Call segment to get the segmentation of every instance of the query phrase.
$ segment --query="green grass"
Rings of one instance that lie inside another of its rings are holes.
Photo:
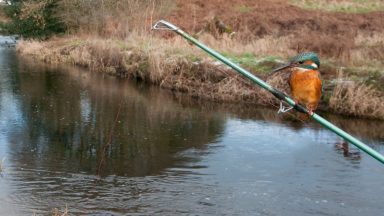
[[[77,39],[70,40],[68,44],[67,42],[68,45],[73,46],[79,46],[84,44],[87,42],[84,40],[79,38],[75,38]]]
[[[235,7],[235,11],[243,13],[248,13],[252,11],[253,9],[254,8],[244,5],[240,5]]]
[[[317,10],[321,10],[333,12],[357,13],[366,13],[376,11],[384,11],[384,0],[338,0],[340,1],[334,0],[288,0],[292,4],[306,9]]]
[[[252,71],[266,73],[270,72],[271,70],[280,64],[281,60],[277,57],[274,56],[258,57],[251,53],[244,53],[239,55],[235,55],[230,53],[222,53],[225,57],[229,58],[232,61]]]
[[[199,62],[203,59],[199,56],[198,56],[191,54],[187,54],[186,57],[189,61],[194,62]]]
[[[124,50],[128,48],[127,44],[123,41],[119,40],[115,40],[117,39],[113,40],[114,43],[119,49]]]
[[[347,68],[344,70],[346,75],[351,79],[356,81],[365,83],[366,84],[374,87],[380,90],[384,90],[384,86],[382,84],[381,77],[383,77],[384,76],[384,72],[379,68],[375,67],[371,67],[367,66],[369,67],[351,67]]]

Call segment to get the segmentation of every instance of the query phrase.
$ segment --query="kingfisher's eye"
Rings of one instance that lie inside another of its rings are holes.
[[[303,61],[299,61],[299,64],[303,64],[305,62]]]

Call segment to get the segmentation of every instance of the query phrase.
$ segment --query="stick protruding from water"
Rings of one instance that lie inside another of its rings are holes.
[[[4,171],[5,170],[4,165],[5,157],[1,160],[0,161],[0,174],[1,176]]]

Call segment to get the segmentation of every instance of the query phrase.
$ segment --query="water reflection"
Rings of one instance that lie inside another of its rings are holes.
[[[243,104],[232,104],[210,103],[196,99],[186,97],[182,94],[176,94],[175,92],[174,96],[177,101],[185,106],[192,107],[190,106],[198,107],[205,111],[229,113],[234,117],[245,120],[258,120],[280,124],[298,130],[298,131],[310,128],[314,130],[320,130],[324,129],[321,125],[313,121],[309,121],[304,123],[299,121],[291,121],[292,117],[288,115],[277,115],[277,109],[265,108],[258,106]],[[384,139],[384,121],[380,120],[364,119],[360,118],[348,117],[326,113],[319,113],[324,117],[337,126],[349,133],[357,137],[367,140],[373,140]]]
[[[348,142],[344,141],[340,142],[335,144],[335,149],[341,152],[343,152],[342,153],[344,157],[354,161],[360,161],[361,159],[361,155],[360,151],[351,151],[350,148],[350,144]]]
[[[143,176],[157,173],[167,167],[174,166],[178,159],[174,157],[174,153],[189,148],[203,148],[206,144],[214,141],[223,129],[223,119],[214,113],[202,115],[198,110],[186,109],[168,99],[166,94],[159,93],[157,88],[149,88],[143,84],[140,88],[134,88],[132,84],[127,81],[118,81],[114,78],[101,76],[72,69],[68,72],[70,76],[64,75],[24,60],[19,63],[19,82],[21,110],[25,124],[23,131],[10,137],[12,143],[11,150],[17,166],[22,166],[26,164],[28,168],[42,168],[57,171],[86,172],[92,174],[134,176]]]
[[[362,159],[361,152],[359,149],[351,144],[343,145],[345,141],[331,132],[322,127],[321,125],[314,121],[300,122],[302,121],[292,120],[294,118],[288,114],[282,115],[277,115],[277,108],[275,109],[259,107],[251,105],[237,104],[231,104],[209,103],[196,99],[183,96],[183,94],[174,94],[174,96],[178,102],[187,106],[196,106],[208,112],[219,111],[225,113],[230,113],[233,117],[247,121],[251,120],[260,121],[270,124],[272,123],[285,126],[295,131],[303,136],[309,136],[318,142],[330,144],[332,145],[337,153],[341,153],[346,160],[356,164]],[[326,113],[319,113],[334,124],[367,144],[374,149],[380,152],[384,152],[384,142],[379,143],[378,140],[384,140],[384,121],[378,120],[367,119],[348,117]],[[253,133],[253,131],[248,132]],[[368,155],[363,155],[368,157]]]

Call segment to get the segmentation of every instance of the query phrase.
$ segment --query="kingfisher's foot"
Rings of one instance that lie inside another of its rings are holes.
[[[314,113],[314,109],[315,110],[317,106],[309,105],[307,107],[309,117],[310,115],[311,117]]]
[[[291,110],[292,109],[294,108],[290,106],[289,107],[285,107],[283,104],[283,101],[280,101],[280,106],[278,112],[278,114],[287,112]]]
[[[311,109],[308,110],[308,115],[311,116],[314,114],[313,110]]]

